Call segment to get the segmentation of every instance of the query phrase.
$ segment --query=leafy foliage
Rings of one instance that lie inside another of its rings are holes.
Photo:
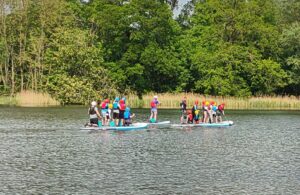
[[[116,94],[124,94],[128,91],[136,92],[140,98],[147,92],[173,92],[190,91],[213,95],[252,96],[250,95],[287,94],[300,95],[300,32],[299,21],[300,5],[298,1],[264,0],[233,1],[229,0],[192,0],[186,4],[178,18],[174,18],[172,11],[178,4],[178,0],[102,0],[92,1],[64,0],[45,0],[41,1],[31,0],[6,0],[1,3],[0,22],[0,94],[12,94],[25,89],[46,91],[64,104],[83,104],[95,99],[110,97]]]

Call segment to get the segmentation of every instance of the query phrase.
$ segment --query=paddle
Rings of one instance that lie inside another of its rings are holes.
[[[226,122],[227,121],[229,120],[227,118],[224,113],[223,116]]]
[[[116,126],[114,121],[112,121],[114,120],[110,121],[109,125],[111,126],[109,127],[115,127]]]

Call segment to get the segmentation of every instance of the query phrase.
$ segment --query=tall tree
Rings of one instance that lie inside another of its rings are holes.
[[[254,71],[258,75],[260,64],[267,64],[262,60],[270,58],[276,60],[279,49],[278,44],[278,39],[279,33],[276,24],[276,14],[273,15],[269,13],[276,13],[276,7],[273,6],[271,1],[223,1],[222,5],[219,0],[211,0],[209,1],[199,1],[196,5],[194,12],[191,19],[191,28],[187,30],[186,41],[189,48],[190,67],[191,73],[195,79],[195,83],[194,90],[202,93],[220,95],[248,95],[262,92],[253,86],[251,88],[253,80],[252,75]],[[270,88],[273,90],[265,90],[261,93],[269,94],[275,92],[276,88],[284,86],[281,80],[285,78],[285,72],[274,76],[280,80],[278,85],[274,83],[275,87]],[[268,61],[269,67],[278,70],[278,65]],[[276,71],[269,71],[261,74],[272,74]],[[279,65],[279,71],[283,70]]]

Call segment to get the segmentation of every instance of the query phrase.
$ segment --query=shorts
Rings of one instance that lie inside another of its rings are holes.
[[[119,119],[124,119],[124,113],[125,111],[124,110],[120,110],[119,117]]]
[[[125,119],[124,124],[126,125],[124,126],[129,126],[131,123],[131,119]]]
[[[118,109],[113,109],[113,113],[119,113],[121,111]]]
[[[109,113],[106,113],[106,119],[110,119],[111,117]]]
[[[113,115],[113,119],[119,119],[119,113],[115,113],[114,111]]]
[[[91,124],[95,124],[98,125],[98,118],[91,118],[90,121]]]
[[[101,111],[102,117],[105,118],[106,118],[107,111]]]
[[[156,113],[157,113],[157,108],[151,108],[151,112]]]

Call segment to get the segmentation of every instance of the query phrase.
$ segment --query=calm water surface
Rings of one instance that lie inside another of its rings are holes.
[[[227,128],[157,129],[123,132],[85,132],[78,130],[87,120],[87,108],[81,107],[47,108],[14,108],[0,107],[0,194],[7,194],[174,194],[300,194],[300,112],[283,112],[227,111],[227,118],[234,121],[235,125]],[[170,120],[174,123],[178,123],[179,114],[178,110],[160,110],[159,114],[160,120]],[[148,116],[148,110],[135,110],[137,121],[145,121]]]

